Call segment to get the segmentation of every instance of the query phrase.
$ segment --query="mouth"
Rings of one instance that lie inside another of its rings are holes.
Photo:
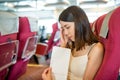
[[[73,37],[71,36],[69,36],[68,39],[72,41],[74,41]]]
[[[72,37],[70,37],[72,36],[68,37],[68,39],[72,41]]]

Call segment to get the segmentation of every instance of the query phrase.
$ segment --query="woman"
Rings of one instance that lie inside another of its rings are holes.
[[[61,47],[71,48],[69,49],[73,50],[71,52],[72,56],[70,62],[69,70],[68,75],[68,80],[94,80],[94,78],[98,70],[99,69],[102,62],[104,49],[102,44],[99,42],[97,38],[93,33],[90,28],[90,25],[87,17],[85,13],[82,9],[77,6],[70,6],[61,13],[59,17],[59,21],[61,26]],[[48,69],[44,70],[43,75],[42,73],[43,80],[52,80],[51,73],[51,68],[46,68]]]

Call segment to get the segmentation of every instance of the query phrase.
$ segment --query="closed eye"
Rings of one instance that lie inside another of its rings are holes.
[[[65,28],[67,29],[71,28],[69,27],[69,26]]]

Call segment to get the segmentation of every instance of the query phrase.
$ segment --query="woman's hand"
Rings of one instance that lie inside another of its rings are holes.
[[[61,27],[60,29],[60,46],[62,47],[66,47],[66,45],[68,41],[67,35],[66,37],[63,33],[63,29]]]
[[[52,80],[52,72],[51,68],[47,68],[47,70],[46,68],[42,74],[42,79],[45,80]]]

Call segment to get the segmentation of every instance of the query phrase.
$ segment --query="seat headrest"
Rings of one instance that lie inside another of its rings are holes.
[[[108,27],[109,29],[109,21],[112,14],[114,10],[111,11],[107,14],[106,15],[103,21],[100,31],[99,35],[104,38],[106,38],[109,30]]]
[[[31,32],[37,32],[39,30],[38,27],[38,20],[36,18],[28,17],[29,22],[30,26]]]
[[[19,20],[18,16],[12,13],[8,12],[2,12],[1,10],[0,15],[0,33],[1,35],[5,35],[9,34],[16,33],[18,32]]]

